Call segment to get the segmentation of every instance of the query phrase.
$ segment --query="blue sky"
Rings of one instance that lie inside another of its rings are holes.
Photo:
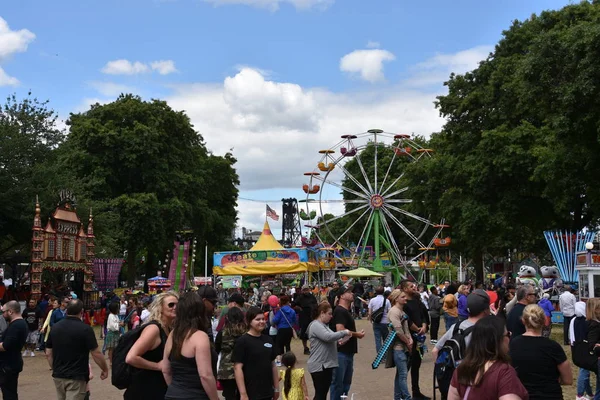
[[[242,197],[268,200],[305,196],[299,187],[305,182],[302,173],[313,169],[318,159],[317,150],[334,145],[341,134],[362,132],[376,126],[391,132],[412,132],[428,135],[443,124],[432,104],[436,95],[445,92],[442,83],[451,71],[462,73],[476,67],[515,19],[527,19],[532,13],[563,7],[568,1],[460,1],[270,0],[176,0],[32,1],[4,1],[0,9],[0,97],[14,92],[23,97],[29,89],[40,99],[48,99],[63,119],[71,112],[85,111],[92,102],[110,102],[122,91],[166,99],[174,108],[186,110],[211,149],[220,154],[232,148],[239,161]],[[240,226],[260,228],[264,219],[264,203],[240,201]],[[278,211],[280,204],[270,203]]]

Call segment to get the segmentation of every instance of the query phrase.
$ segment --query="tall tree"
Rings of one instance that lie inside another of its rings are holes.
[[[447,84],[449,94],[439,97],[436,105],[447,121],[442,131],[431,136],[431,145],[438,153],[430,162],[416,166],[410,178],[414,183],[426,180],[427,184],[418,187],[424,206],[445,216],[452,225],[457,246],[471,255],[476,263],[478,279],[482,279],[481,256],[484,252],[504,253],[507,248],[535,251],[545,247],[542,230],[553,228],[581,229],[586,226],[597,226],[600,216],[600,138],[598,131],[600,116],[600,13],[600,1],[583,2],[555,11],[546,11],[525,21],[516,21],[503,34],[493,53],[473,71],[462,75],[451,75]]]
[[[127,252],[128,262],[128,281],[132,284],[137,272],[136,257],[145,249],[161,260],[165,249],[170,249],[176,229],[190,226],[202,235],[199,242],[218,243],[223,237],[223,232],[232,230],[236,220],[235,205],[237,197],[237,176],[233,167],[235,159],[229,155],[218,157],[209,153],[202,139],[183,112],[175,112],[164,101],[154,100],[147,102],[134,95],[122,95],[115,101],[105,105],[94,104],[87,112],[71,115],[68,123],[71,127],[62,157],[63,164],[72,171],[85,195],[99,204],[100,212],[112,211],[118,215],[118,224],[114,228],[119,231],[120,240]]]
[[[57,127],[57,115],[48,105],[48,101],[40,101],[29,93],[24,99],[18,99],[15,94],[8,97],[5,104],[0,109],[0,258],[4,255],[14,253],[14,249],[27,251],[31,242],[31,230],[36,194],[40,195],[42,204],[49,207],[53,200],[45,189],[57,176],[53,168],[56,157],[56,149],[64,139],[64,132]]]

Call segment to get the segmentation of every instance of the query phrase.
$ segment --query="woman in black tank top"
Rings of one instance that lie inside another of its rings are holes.
[[[163,374],[168,387],[164,400],[219,400],[215,379],[217,355],[211,340],[206,332],[211,326],[205,316],[204,302],[196,292],[189,292],[181,296],[172,332],[168,337],[163,356]]]
[[[178,302],[178,295],[174,292],[166,292],[156,296],[149,308],[150,312],[149,321],[155,321],[159,324],[151,324],[143,328],[141,335],[132,347],[126,357],[126,363],[138,369],[132,376],[132,380],[124,395],[124,400],[163,400],[167,389],[167,385],[162,374],[160,362],[162,361],[166,340],[174,321]]]

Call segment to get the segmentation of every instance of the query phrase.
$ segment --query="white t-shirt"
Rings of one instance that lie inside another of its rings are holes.
[[[382,307],[383,303],[384,297],[383,295],[378,295],[370,300],[369,303],[368,308],[371,314],[375,311]],[[382,318],[380,323],[385,324],[389,323],[387,316],[388,312],[391,308],[391,304],[389,300],[385,299],[385,306]]]
[[[119,316],[126,316],[127,302],[125,302],[120,304]]]
[[[143,324],[144,323],[145,323],[147,319],[150,315],[150,313],[147,309],[143,309],[141,314],[140,318]]]

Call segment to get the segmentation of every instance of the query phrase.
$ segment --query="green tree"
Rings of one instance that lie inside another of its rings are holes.
[[[59,177],[53,166],[56,159],[56,150],[63,140],[64,132],[57,127],[57,115],[48,105],[48,101],[40,101],[29,93],[24,99],[18,99],[15,94],[8,97],[5,104],[0,109],[0,258],[12,253],[16,250],[28,254],[31,241],[31,229],[35,207],[35,197],[39,193],[44,212],[49,213],[48,208],[55,202],[48,190]]]
[[[194,129],[186,115],[171,109],[164,101],[154,100],[147,102],[134,95],[122,95],[115,101],[105,105],[94,104],[87,112],[70,115],[70,134],[61,153],[63,165],[70,170],[84,196],[97,204],[99,213],[113,213],[118,216],[113,227],[120,242],[127,251],[128,279],[131,285],[138,271],[136,259],[143,252],[148,254],[146,266],[148,273],[155,268],[154,263],[162,258],[166,249],[170,249],[176,230],[190,226],[199,237],[198,243],[219,244],[233,228],[236,218],[235,208],[238,178],[233,166],[236,160],[229,154],[222,158],[211,154],[206,148],[202,138]]]
[[[580,229],[586,226],[597,226],[600,215],[600,144],[598,132],[600,117],[600,25],[600,1],[583,2],[555,11],[545,11],[524,21],[516,21],[503,34],[493,53],[473,71],[462,75],[451,75],[447,84],[449,94],[439,97],[436,105],[447,122],[441,132],[431,135],[431,145],[438,154],[428,162],[415,166],[409,177],[413,184],[427,182],[417,187],[422,206],[446,217],[451,225],[456,247],[472,257],[477,267],[477,279],[483,279],[481,255],[486,252],[501,254],[511,247],[534,252],[545,248],[542,230],[556,228]]]

